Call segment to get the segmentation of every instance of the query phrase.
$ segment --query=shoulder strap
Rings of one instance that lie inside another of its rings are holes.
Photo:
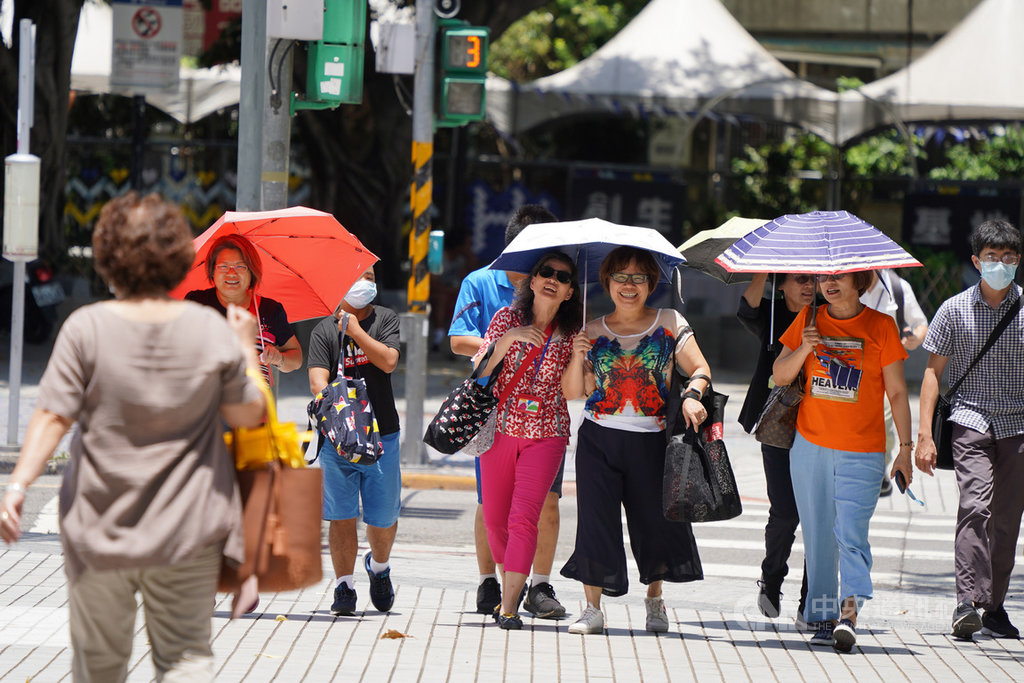
[[[527,369],[538,355],[541,353],[542,347],[533,347],[526,355],[521,362],[516,372],[500,394],[498,400],[498,407],[504,404],[511,392]],[[547,329],[547,340],[549,342],[554,332],[554,323],[552,322]],[[496,375],[498,367],[491,373]]]
[[[896,320],[901,336],[907,324],[904,311],[904,293],[901,281],[899,277],[890,271],[885,271],[888,276],[891,292],[897,306],[896,316]]]
[[[956,383],[946,392],[945,397],[947,400],[951,400],[954,394],[983,355],[990,349],[997,339],[1008,326],[1011,320],[1015,317],[1021,306],[1021,300],[1019,296],[1017,301],[1013,304],[991,333],[982,349],[978,352],[964,373]]]

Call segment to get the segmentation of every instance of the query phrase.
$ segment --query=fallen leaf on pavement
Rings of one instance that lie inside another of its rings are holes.
[[[398,639],[412,637],[411,635],[403,633],[393,629],[390,629],[381,636],[381,639]]]

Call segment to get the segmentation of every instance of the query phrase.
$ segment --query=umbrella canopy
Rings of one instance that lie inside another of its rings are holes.
[[[750,273],[734,273],[726,270],[714,260],[740,238],[744,237],[769,221],[765,219],[746,218],[737,216],[729,219],[717,228],[704,230],[697,233],[677,248],[685,258],[687,267],[709,275],[727,284],[751,281],[754,275]]]
[[[765,224],[739,239],[714,261],[730,272],[840,273],[876,269],[919,266],[923,265],[881,231],[847,211],[818,211],[802,214],[784,215]]]
[[[490,266],[494,269],[523,273],[528,273],[543,255],[551,251],[561,251],[570,257],[577,265],[582,283],[598,282],[601,263],[610,251],[621,246],[632,246],[650,251],[658,263],[662,280],[670,282],[674,268],[685,261],[678,251],[661,233],[649,228],[616,224],[597,218],[590,218],[582,220],[551,223],[540,223],[529,225],[510,243]]]
[[[259,295],[277,300],[284,306],[290,322],[330,315],[362,273],[379,259],[368,250],[330,214],[305,207],[292,207],[287,209],[256,212],[227,212],[199,237],[195,238],[196,259],[182,283],[171,292],[171,296],[182,299],[190,290],[210,288],[211,284],[206,273],[206,261],[213,242],[223,234],[239,234],[249,239],[260,253],[263,273],[257,289]]]

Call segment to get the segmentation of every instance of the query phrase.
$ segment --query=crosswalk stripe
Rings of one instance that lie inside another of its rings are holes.
[[[57,496],[53,496],[43,507],[38,514],[29,533],[52,534],[59,533],[59,500]]]

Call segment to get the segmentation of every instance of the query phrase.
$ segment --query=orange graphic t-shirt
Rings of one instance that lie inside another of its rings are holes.
[[[883,415],[885,390],[882,369],[893,362],[904,360],[907,356],[893,318],[866,307],[857,316],[841,320],[830,317],[826,306],[819,306],[816,321],[822,341],[806,359],[803,367],[805,396],[800,405],[796,426],[799,433],[810,442],[824,448],[855,452],[884,452],[886,438]],[[790,350],[800,347],[808,311],[806,305],[779,340]]]

